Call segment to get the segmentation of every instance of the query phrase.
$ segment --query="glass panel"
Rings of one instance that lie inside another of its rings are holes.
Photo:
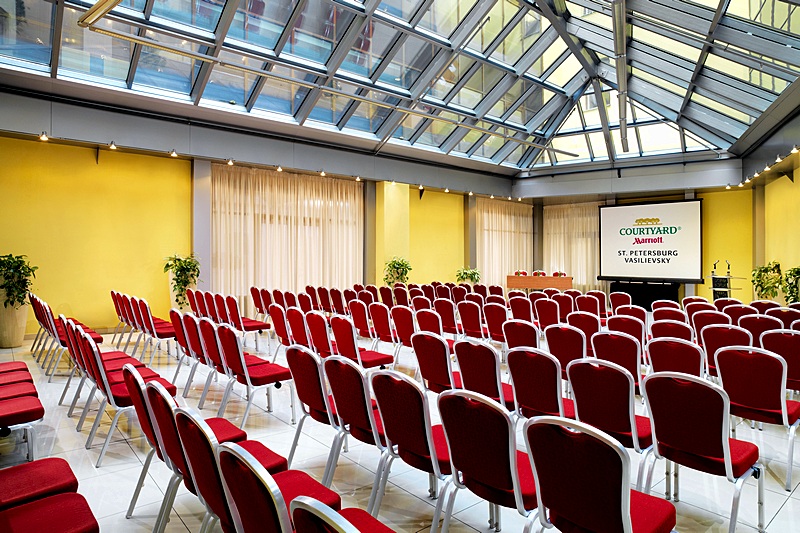
[[[458,55],[455,59],[429,89],[429,94],[443,100],[449,94],[451,90],[473,65],[476,61],[464,55]]]
[[[431,62],[435,49],[434,45],[413,36],[409,36],[390,64],[381,75],[379,80],[388,84],[405,88],[409,88],[414,82],[420,74]]]
[[[537,155],[533,165],[535,167],[542,167],[551,166],[551,162],[549,156],[548,158],[547,152],[543,150]]]
[[[355,104],[356,108],[352,116],[347,122],[346,127],[362,131],[375,132],[390,113],[392,109],[382,106],[362,102]],[[372,91],[368,93],[367,98],[373,100],[385,102],[391,105],[397,105],[400,101],[399,99]]]
[[[437,34],[445,37],[449,37],[458,25],[471,10],[478,0],[434,0],[431,6],[419,22],[418,27],[427,29]]]
[[[354,18],[352,13],[324,0],[308,0],[292,31],[288,41],[285,46],[284,51],[300,57],[324,64],[330,56],[335,45],[347,29]]]
[[[607,145],[606,145],[604,136],[602,132],[594,132],[588,134],[594,157],[593,160],[607,160],[608,156]]]
[[[605,12],[596,11],[593,9],[584,7],[568,1],[567,0],[566,4],[570,14],[582,20],[585,20],[592,23],[612,31],[613,25],[611,17],[608,15],[609,9]]]
[[[383,0],[378,7],[378,10],[389,14],[406,21],[409,21],[416,12],[421,1],[422,0],[414,0],[410,1],[404,0]]]
[[[700,49],[663,36],[635,25],[632,28],[632,35],[635,40],[640,40],[648,44],[661,50],[679,57],[695,62],[699,59]],[[670,26],[680,33],[685,33],[689,31],[687,30],[670,25],[663,21],[659,21],[659,24]]]
[[[51,56],[52,22],[54,5],[40,0],[16,0],[12,2],[6,0],[0,3],[0,56],[24,60],[44,65],[49,65]]]
[[[267,9],[266,0],[239,0],[239,6],[226,38],[239,40],[254,45],[273,49],[279,37],[290,17],[296,2],[292,0],[271,0]]]
[[[349,52],[340,68],[347,71],[364,76],[369,77],[380,64],[388,48],[398,37],[397,32],[388,26],[371,21],[369,21],[365,26],[362,32]]]
[[[684,131],[684,140],[687,152],[694,151],[709,150],[709,143],[704,142],[700,142],[699,138],[695,135],[685,130]],[[646,147],[646,144],[643,137],[642,142]]]
[[[660,87],[682,97],[686,92],[686,87],[679,86],[661,78],[639,69],[633,67],[632,71],[632,75],[648,82],[658,87]]]
[[[119,5],[123,7],[127,7],[139,12],[143,12],[147,0],[123,0]]]
[[[104,35],[79,27],[77,23],[78,19],[83,13],[70,8],[65,8],[62,35],[62,45],[59,64],[60,69],[64,69],[101,78],[116,80],[125,80],[128,74],[133,43],[124,40]],[[131,33],[131,26],[106,20],[101,23],[107,29],[123,33]]]
[[[469,130],[469,132],[464,136],[455,149],[455,151],[459,152],[464,153],[468,152],[470,148],[474,145],[477,140],[481,138],[482,134],[481,132],[474,130]]]
[[[559,129],[559,133],[563,133],[571,131],[583,131],[583,126],[581,120],[580,113],[577,105],[575,105],[566,119],[562,124]]]
[[[393,137],[403,141],[408,141],[416,129],[423,118],[417,115],[407,114],[399,126],[395,130]]]
[[[495,135],[490,135],[479,147],[474,153],[473,156],[490,158],[507,142],[502,137]]]
[[[469,108],[474,109],[483,98],[500,80],[503,76],[503,72],[496,68],[483,64],[470,78],[465,85],[455,96],[452,102]]]
[[[555,149],[577,154],[574,156],[558,152],[553,153],[558,163],[564,163],[591,159],[590,155],[584,134],[579,135],[563,136],[558,136],[553,139],[550,146]]]
[[[310,119],[333,124],[337,124],[348,104],[353,100],[345,95],[336,93],[322,92],[314,108],[309,115]],[[359,88],[350,84],[334,81],[327,86],[339,91],[343,91],[348,94],[355,95]]]
[[[191,91],[195,66],[199,66],[200,62],[194,59],[171,52],[147,46],[143,46],[135,74],[134,83],[175,92],[187,94]],[[168,46],[186,49],[190,52],[198,52],[199,45],[168,36],[157,34],[148,30],[145,37]]]
[[[219,2],[211,0],[163,0],[154,2],[152,16],[162,17],[166,19],[196,27],[205,30],[214,31],[218,22],[224,2]]]
[[[713,54],[708,54],[706,61],[705,66],[747,82],[756,84],[765,89],[776,93],[780,93],[790,84],[785,80],[765,73],[759,70],[749,68],[745,66],[730,60],[722,58]]]
[[[533,11],[529,11],[524,17],[522,21],[514,27],[510,33],[491,55],[492,58],[502,61],[510,65],[514,65],[520,58],[535,42],[541,35],[543,31],[549,27],[549,21]]]
[[[522,92],[530,86],[530,82],[523,80],[518,80],[500,99],[491,109],[487,114],[497,118],[501,118],[521,96]]]
[[[554,93],[539,87],[530,95],[523,102],[511,115],[508,119],[509,122],[515,123],[521,125],[526,125],[542,107],[546,103],[551,99]]]
[[[745,124],[750,124],[756,119],[743,112],[699,94],[693,93],[691,97],[692,101],[714,110]]]
[[[570,54],[566,58],[562,63],[551,75],[546,80],[560,87],[563,87],[573,79],[582,69],[579,62],[574,55]]]
[[[641,141],[641,147],[644,155],[652,154],[681,152],[680,133],[677,129],[666,124],[656,124],[654,125],[644,126],[637,128]],[[629,138],[631,132],[629,130]]]
[[[489,46],[508,23],[518,12],[520,8],[519,3],[515,0],[502,0],[495,3],[487,16],[484,20],[489,19],[472,38],[466,47],[482,52]]]
[[[283,114],[294,115],[297,110],[309,92],[309,88],[274,78],[267,78],[265,83],[254,105],[255,109],[274,112]],[[281,67],[274,67],[273,72],[280,75],[301,79],[305,75],[313,79],[314,76],[307,75],[301,72]]]
[[[731,0],[727,10],[725,14],[752,21],[762,25],[796,34],[800,28],[800,13],[792,2],[787,1],[765,0],[756,1],[750,0]]]
[[[228,103],[232,105],[245,105],[255,83],[259,77],[255,74],[219,65],[214,65],[208,83],[205,88],[202,97],[208,99]],[[242,66],[261,69],[263,62],[250,59],[223,51],[218,58],[226,62]]]
[[[522,145],[520,144],[504,162],[513,165],[517,165],[527,149],[527,145]]]
[[[628,128],[627,134],[628,148],[627,152],[623,150],[619,128],[611,130],[611,135],[614,143],[616,154],[618,158],[635,157],[640,155],[638,141],[636,135],[635,128]]]
[[[456,128],[455,124],[438,120],[434,120],[419,137],[415,144],[419,144],[439,147],[444,141]],[[452,120],[458,120],[458,116],[452,113],[446,112],[442,112],[439,116]]]
[[[561,38],[558,38],[549,46],[540,59],[534,62],[527,73],[540,78],[544,72],[557,60],[560,58],[563,53],[567,50],[567,46]]]

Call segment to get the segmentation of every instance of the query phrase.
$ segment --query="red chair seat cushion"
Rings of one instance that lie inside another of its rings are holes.
[[[361,533],[390,533],[395,531],[384,525],[377,519],[364,510],[359,508],[348,508],[340,511],[340,515],[348,521]]]
[[[450,390],[450,388],[444,384],[435,383],[435,382],[428,381],[428,386],[429,390],[438,394],[447,390]],[[452,372],[454,388],[463,388],[461,376],[459,372]]]
[[[339,494],[327,488],[303,471],[295,470],[289,470],[277,473],[273,477],[287,505],[298,496],[308,496],[316,499],[338,511],[341,507],[341,498]]]
[[[511,384],[505,383],[501,383],[501,385],[503,396],[503,402],[508,410],[515,410],[515,401],[514,397],[513,388]]]
[[[674,449],[661,443],[658,448],[661,455],[682,465],[714,475],[726,476],[723,458],[700,456]],[[755,444],[735,439],[729,439],[733,476],[737,478],[741,476],[759,460],[759,450]]]
[[[62,493],[9,509],[0,513],[0,531],[7,533],[24,533],[37,532],[60,533],[90,533],[99,532],[99,526],[86,500],[80,495],[76,493]]]
[[[155,331],[155,336],[160,339],[169,338],[175,338],[176,334],[173,327],[171,323],[167,323],[163,325],[156,324]]]
[[[449,452],[443,427],[442,425],[437,425],[432,427],[432,435],[440,472],[446,475],[450,474],[451,468]],[[403,460],[409,465],[426,472],[433,473],[430,457],[422,457],[399,446],[398,453]]]
[[[121,383],[124,383],[124,379],[121,370],[116,370],[114,371],[107,371],[106,374],[109,386],[114,386]],[[146,383],[152,380],[161,378],[161,375],[151,369],[143,367],[137,367],[137,369],[142,378]]]
[[[649,418],[636,415],[635,418],[636,427],[640,449],[644,449],[652,445],[651,423]],[[606,430],[605,431],[618,440],[625,448],[634,448],[633,443],[632,434],[629,432],[617,432]]]
[[[7,427],[35,421],[44,417],[45,411],[41,403],[37,397],[29,396],[26,396],[0,401],[0,427]]]
[[[226,419],[221,417],[211,417],[204,420],[209,426],[217,439],[219,443],[228,442],[239,442],[247,440],[247,433]]]
[[[85,331],[96,344],[101,344],[104,340],[102,336],[98,333],[84,325],[78,322],[73,320],[78,325]],[[67,346],[67,341],[66,334],[63,329],[60,323],[56,323],[57,330],[60,342],[61,342],[62,346]]]
[[[264,322],[245,317],[241,318],[244,330],[249,332],[254,331],[260,331],[270,329],[270,325]]]
[[[8,372],[0,374],[0,386],[4,386],[10,384],[25,382],[33,382],[33,379],[30,373],[26,371],[15,371],[13,372]]]
[[[26,363],[19,361],[12,361],[0,363],[0,373],[12,372],[19,371],[23,371],[27,372],[28,370]]]
[[[141,371],[146,365],[141,361],[132,357],[128,356],[124,358],[116,358],[108,361],[104,360],[103,362],[103,366],[106,372],[112,372],[121,370],[126,364],[130,364]]]
[[[292,380],[290,369],[276,364],[268,363],[266,364],[258,364],[247,368],[251,383],[256,386],[265,385],[282,381]],[[237,381],[246,385],[246,380],[244,375],[237,375]]]
[[[630,509],[632,529],[634,533],[669,533],[676,526],[676,510],[672,503],[663,499],[631,490],[630,501]],[[550,520],[562,533],[592,533],[591,531],[576,524],[558,515],[554,512],[550,512]]]
[[[110,392],[113,397],[115,404],[120,407],[127,407],[133,405],[131,397],[126,384],[123,381],[110,386]],[[142,377],[146,383],[153,381],[161,383],[170,395],[174,397],[177,392],[176,386],[165,379],[160,377],[146,378]]]
[[[532,418],[538,416],[560,416],[558,412],[547,412],[536,410],[528,406],[520,405],[521,414],[526,418]],[[575,417],[574,401],[566,398],[562,398],[562,402],[564,413],[564,417],[574,419]]]
[[[244,361],[248,368],[252,366],[271,363],[269,361],[258,356],[247,353],[244,353]]]
[[[0,387],[0,401],[20,397],[29,396],[38,397],[38,393],[35,386],[29,382],[22,382],[18,383],[10,384]]]
[[[378,366],[391,365],[394,360],[392,355],[380,353],[380,352],[369,350],[360,351],[360,357],[364,368],[370,368]]]
[[[112,351],[107,351],[100,354],[101,358],[104,362],[122,359],[131,358],[127,353],[120,351],[114,350]]]
[[[536,492],[533,474],[530,461],[526,452],[517,450],[517,466],[520,482],[520,486],[523,498],[523,503],[526,509],[535,509],[538,505],[536,496]],[[516,502],[513,489],[507,490],[501,490],[495,487],[491,487],[467,477],[464,480],[465,485],[474,493],[478,496],[490,502],[506,507],[516,509]]]
[[[253,455],[253,456],[271,475],[288,470],[288,463],[286,458],[273,451],[259,441],[249,440],[239,442],[239,445]]]
[[[78,482],[69,465],[64,459],[56,458],[46,458],[0,470],[0,511],[59,493],[78,492]]]
[[[783,425],[783,419],[781,410],[772,410],[752,408],[735,403],[731,401],[730,408],[731,415],[736,416],[750,420],[779,425]],[[800,402],[796,401],[788,400],[786,402],[788,425],[794,424],[800,417]]]

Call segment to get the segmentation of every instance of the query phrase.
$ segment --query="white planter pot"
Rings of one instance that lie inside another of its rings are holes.
[[[27,303],[18,308],[10,307],[6,307],[1,303],[5,301],[5,291],[0,291],[0,348],[12,348],[21,346],[24,340],[29,306]]]

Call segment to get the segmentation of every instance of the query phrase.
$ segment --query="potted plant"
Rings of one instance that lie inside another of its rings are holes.
[[[396,256],[386,262],[384,272],[384,281],[387,285],[391,286],[397,283],[407,283],[409,273],[412,269],[409,261],[401,257]]]
[[[465,282],[469,282],[474,284],[479,283],[481,278],[481,274],[479,270],[475,268],[469,268],[465,267],[457,270],[456,275],[456,281],[459,283]]]
[[[170,274],[170,283],[173,294],[173,300],[178,307],[182,309],[187,305],[186,294],[187,289],[195,286],[199,278],[200,272],[200,263],[193,253],[186,258],[176,255],[166,258],[166,262],[164,266],[164,272]]]
[[[776,261],[772,261],[766,265],[757,267],[752,270],[751,280],[753,285],[754,290],[758,298],[763,299],[772,299],[777,297],[778,291],[781,286],[782,281],[780,263]]]
[[[24,339],[28,312],[28,308],[26,299],[36,271],[38,267],[30,265],[25,255],[15,256],[11,254],[0,256],[0,298],[4,302],[0,312],[0,348],[8,348],[21,346]]]
[[[541,270],[537,270],[533,271],[532,275],[538,277],[545,276],[547,275],[545,271]]]
[[[514,273],[515,276],[526,276],[528,275],[527,271],[523,270],[516,270]]]
[[[782,289],[785,299],[787,305],[800,301],[800,289],[799,285],[800,279],[800,267],[794,267],[784,272],[782,283]]]

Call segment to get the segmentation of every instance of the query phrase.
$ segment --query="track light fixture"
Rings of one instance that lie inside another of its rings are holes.
[[[726,190],[730,190],[731,189],[731,185],[729,184],[727,184],[725,188]]]
[[[798,151],[798,149],[796,145],[794,145],[790,153],[792,154],[796,154]]]
[[[780,163],[782,161],[782,157],[778,154],[775,161],[776,163]]]
[[[178,154],[175,149],[172,149],[170,153],[168,154],[172,157],[178,157]]]
[[[113,140],[109,145],[109,149],[111,150],[115,150],[118,148]]]
[[[227,161],[227,165],[229,166],[233,166],[234,164],[234,163],[233,159],[230,159],[230,157]]]
[[[281,166],[279,164],[278,167],[276,169],[277,172],[282,172],[283,170]]]
[[[473,196],[473,192],[471,191],[469,191],[468,195],[471,196]]]
[[[39,139],[42,141],[47,141],[49,140],[49,136],[48,138],[46,131],[44,131],[40,134]]]
[[[323,177],[327,176],[326,175],[325,171],[323,170],[320,171],[320,176]]]
[[[767,164],[764,168],[764,170],[762,171],[766,172],[770,171],[770,167],[771,168],[769,164]]]
[[[759,172],[755,172],[753,176],[753,180],[754,179],[759,177]]]
[[[746,181],[744,182],[749,184],[751,181],[751,180],[750,176],[747,176],[745,180]]]
[[[449,190],[449,189],[450,188],[445,188],[444,192],[447,193],[451,192]]]
[[[424,188],[424,187],[421,183],[418,187],[419,190],[423,190]]]
[[[743,182],[740,182],[738,185],[739,188],[742,188],[744,186]]]
[[[521,196],[520,198],[519,196],[518,201],[521,202],[522,200]]]
[[[490,195],[490,199],[494,199],[496,197],[493,195],[494,194]]]
[[[360,182],[361,180],[361,179],[358,175],[355,179],[356,182]]]

